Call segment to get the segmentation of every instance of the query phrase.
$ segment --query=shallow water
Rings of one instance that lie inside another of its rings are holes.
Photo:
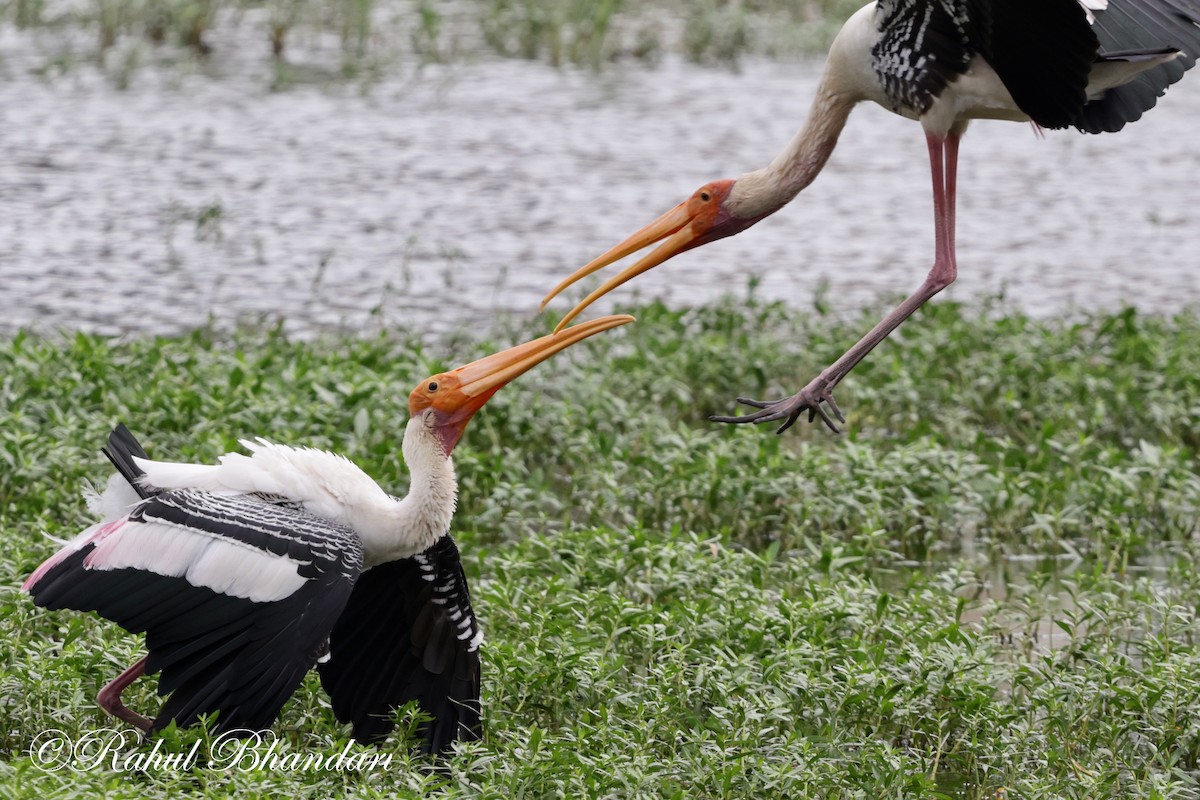
[[[669,61],[657,69],[612,67],[599,76],[514,60],[407,69],[367,88],[306,86],[271,94],[261,74],[214,78],[170,68],[143,68],[126,92],[85,64],[49,81],[33,76],[24,39],[0,30],[0,154],[0,327],[174,333],[215,319],[282,318],[293,332],[403,324],[430,331],[490,324],[505,313],[532,317],[543,294],[565,275],[683,198],[702,182],[762,166],[788,141],[806,113],[821,65],[749,62],[737,73]],[[1143,120],[1114,136],[1051,131],[1041,140],[1027,124],[975,123],[963,143],[959,187],[959,282],[946,293],[959,300],[1004,292],[1012,305],[1039,315],[1136,305],[1147,310],[1174,310],[1200,300],[1200,206],[1193,199],[1200,170],[1200,72],[1186,76]],[[617,304],[659,297],[674,305],[699,303],[757,280],[759,296],[806,306],[823,284],[829,306],[845,312],[916,287],[933,259],[932,214],[924,139],[917,125],[866,105],[855,112],[823,175],[790,206],[741,235],[686,254],[614,293]]]

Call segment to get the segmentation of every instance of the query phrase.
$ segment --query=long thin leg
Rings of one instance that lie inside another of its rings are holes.
[[[826,403],[836,419],[844,423],[845,419],[833,398],[833,390],[857,364],[894,330],[929,299],[951,284],[957,277],[955,253],[955,191],[958,148],[961,132],[953,131],[945,137],[926,133],[933,185],[935,235],[935,262],[922,285],[838,359],[795,395],[776,401],[765,401],[739,397],[738,402],[761,410],[742,416],[712,416],[713,421],[732,423],[760,423],[786,420],[777,432],[786,431],[806,409],[811,423],[818,415],[835,434],[839,430],[821,404]]]
[[[137,713],[126,707],[121,701],[121,694],[123,690],[144,674],[148,655],[136,662],[100,690],[97,696],[97,702],[109,714],[137,727],[145,732],[149,733],[152,726],[152,720]]]

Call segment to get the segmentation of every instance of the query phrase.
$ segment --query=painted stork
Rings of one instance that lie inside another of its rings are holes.
[[[184,727],[215,711],[217,732],[257,731],[269,727],[308,671],[316,665],[338,720],[352,723],[352,736],[362,743],[381,741],[393,727],[391,711],[413,700],[433,719],[422,728],[424,752],[442,753],[458,738],[479,738],[481,632],[472,608],[458,550],[449,532],[456,501],[456,478],[450,455],[473,415],[506,383],[573,343],[634,320],[624,315],[600,318],[509,349],[423,381],[411,393],[402,450],[411,474],[410,492],[402,499],[390,496],[352,462],[326,451],[243,440],[250,455],[229,453],[215,466],[152,461],[122,425],[111,434],[105,453],[117,469],[103,494],[90,499],[101,518],[37,568],[23,585],[39,607],[95,611],[133,633],[145,632],[148,653],[99,692],[98,703],[109,713],[150,733],[174,721]],[[169,696],[153,721],[123,706],[120,692],[141,675],[160,673],[158,693]]]
[[[564,326],[600,296],[679,253],[740,232],[783,207],[814,180],[830,156],[852,109],[861,101],[873,101],[902,116],[919,121],[925,131],[931,167],[934,203],[935,262],[922,285],[845,353],[796,394],[773,402],[738,397],[738,402],[760,410],[745,415],[711,417],[720,422],[759,423],[783,420],[782,433],[807,409],[810,423],[818,415],[831,430],[838,431],[830,415],[845,421],[832,395],[836,386],[877,345],[920,306],[955,280],[955,211],[956,165],[960,139],[971,119],[1030,121],[1042,128],[1072,128],[1091,133],[1115,131],[1136,120],[1192,65],[1200,51],[1200,0],[881,0],[863,7],[847,21],[832,44],[808,120],[790,143],[768,166],[733,179],[704,184],[691,197],[563,280],[542,302],[542,307],[569,285],[630,254],[661,241],[655,249],[593,291],[561,320]]]

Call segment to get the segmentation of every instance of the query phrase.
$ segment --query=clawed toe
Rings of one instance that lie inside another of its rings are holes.
[[[833,396],[831,391],[825,393],[821,399],[828,405],[834,416],[838,421],[844,424],[846,423],[846,419],[837,404]]]
[[[826,388],[818,392],[810,386],[791,397],[778,400],[761,400],[744,397],[737,397],[737,403],[757,409],[755,412],[739,416],[714,415],[709,417],[711,421],[735,424],[743,424],[748,423],[759,424],[785,420],[776,433],[781,434],[793,425],[803,412],[807,409],[809,422],[815,421],[818,416],[833,433],[841,433],[834,420],[844,424],[846,420],[832,395],[831,389]],[[823,406],[828,405],[832,418]]]

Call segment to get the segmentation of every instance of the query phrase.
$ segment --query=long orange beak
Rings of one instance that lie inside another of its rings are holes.
[[[438,412],[437,431],[448,456],[473,417],[500,388],[535,366],[561,351],[593,335],[635,321],[631,315],[612,315],[588,321],[483,358],[449,372],[427,378],[410,395],[410,412],[415,415],[430,407]]]
[[[653,221],[616,246],[578,270],[552,290],[541,303],[542,309],[552,299],[570,285],[619,259],[660,241],[660,246],[603,284],[574,307],[557,326],[556,332],[560,331],[593,302],[615,288],[684,251],[736,233],[757,222],[762,216],[747,218],[736,217],[724,206],[737,181],[729,179],[708,182],[694,192],[690,198]]]
[[[698,216],[690,210],[691,200],[682,203],[644,227],[622,242],[587,264],[559,283],[541,302],[541,311],[555,297],[571,285],[608,265],[661,240],[665,240],[660,246],[597,288],[563,317],[554,331],[559,332],[592,303],[617,287],[684,251],[702,243],[701,239],[707,231],[707,227],[693,225]]]

